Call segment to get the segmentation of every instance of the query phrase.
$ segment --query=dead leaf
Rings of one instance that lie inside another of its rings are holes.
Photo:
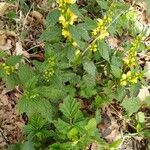
[[[148,88],[149,90],[149,87],[143,86],[142,87],[139,92],[138,96],[141,101],[144,101],[146,97],[148,97],[150,94]]]
[[[16,47],[15,51],[16,55],[22,55],[28,58],[29,58],[29,52],[28,54],[25,50],[24,52],[23,49],[21,41],[17,41],[19,42],[16,42]]]
[[[44,24],[44,18],[42,14],[40,12],[36,11],[32,11],[30,14],[32,17],[36,19],[36,21],[42,24]]]
[[[5,13],[9,5],[8,4],[4,2],[0,2],[0,16],[3,16]]]
[[[0,50],[10,50],[12,48],[11,41],[10,39],[7,39],[6,43],[4,45],[0,45]]]
[[[108,43],[111,48],[117,48],[118,47],[120,42],[119,39],[112,37],[110,37],[106,40],[108,40]]]
[[[3,33],[1,31],[0,36],[0,45],[5,45],[6,43],[7,36]]]

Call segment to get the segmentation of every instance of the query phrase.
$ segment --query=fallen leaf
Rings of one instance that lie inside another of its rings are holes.
[[[9,38],[4,45],[0,45],[0,50],[10,50],[12,48],[11,41]]]
[[[0,33],[0,45],[5,45],[6,43],[7,36],[3,33]]]
[[[119,42],[120,42],[117,38],[111,37],[110,37],[106,40],[108,41],[108,45],[112,48],[117,48],[119,46]]]
[[[32,17],[36,19],[36,21],[37,21],[42,24],[44,24],[44,18],[42,14],[40,12],[36,11],[32,11],[30,14]]]
[[[3,16],[5,13],[9,5],[8,4],[4,2],[0,2],[0,16]]]
[[[29,53],[25,51],[23,51],[22,43],[19,41],[17,42],[16,43],[16,47],[15,51],[16,55],[22,55],[28,58],[29,58]]]
[[[139,92],[138,96],[141,101],[144,101],[146,97],[150,96],[149,89],[148,91],[149,88],[145,86],[142,86],[142,87]]]

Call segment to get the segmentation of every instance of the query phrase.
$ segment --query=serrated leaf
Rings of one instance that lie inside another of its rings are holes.
[[[29,79],[33,78],[35,74],[34,73],[31,69],[27,64],[22,64],[19,66],[18,73],[18,74],[22,84],[25,85],[25,83],[29,81]]]
[[[57,9],[55,9],[50,12],[49,13],[46,18],[46,24],[49,28],[49,26],[54,26],[57,22],[60,15],[60,11]]]
[[[19,100],[18,107],[20,113],[22,113],[26,112],[26,113],[29,118],[33,116],[34,114],[38,113],[44,118],[48,121],[51,122],[52,120],[52,109],[51,105],[49,101],[45,99],[40,97],[41,96],[37,96],[36,97],[37,93],[35,93],[29,96],[24,96]]]
[[[86,124],[85,128],[91,136],[92,135],[93,135],[96,129],[97,125],[96,119],[94,118],[93,118],[89,120],[87,126]]]
[[[91,61],[87,61],[89,62],[85,62],[83,65],[84,70],[91,75],[95,77],[96,75],[97,70],[95,64]]]
[[[80,108],[79,102],[75,101],[77,100],[73,98],[69,96],[67,97],[63,100],[63,102],[60,106],[60,111],[68,118],[73,119],[76,115],[78,112]]]
[[[90,39],[90,37],[87,30],[84,28],[82,27],[84,26],[79,25],[77,26],[78,32],[82,38],[83,39],[86,41],[89,41]]]
[[[105,0],[96,0],[98,4],[101,8],[106,10],[107,8],[108,10],[108,2]]]
[[[60,133],[67,134],[69,130],[71,127],[72,126],[68,123],[63,121],[64,120],[58,119],[58,121],[56,121],[55,126],[58,130]]]
[[[141,104],[138,98],[132,98],[128,99],[125,99],[122,103],[122,105],[126,110],[129,116],[138,111],[141,106]]]
[[[83,16],[79,10],[77,6],[78,5],[69,5],[70,10],[77,16],[82,18]]]
[[[40,40],[48,42],[58,42],[59,41],[61,36],[61,32],[62,32],[60,27],[56,26],[52,26],[49,30],[49,28],[42,32],[41,37],[40,35]]]
[[[116,78],[120,78],[121,76],[121,72],[122,74],[120,67],[113,65],[111,65],[111,69],[112,73]]]
[[[81,39],[81,37],[76,27],[74,26],[69,26],[69,28],[68,29],[71,34],[72,38],[78,43]]]
[[[12,56],[7,59],[6,62],[7,65],[13,66],[21,61],[22,57],[23,56],[18,55],[16,56]]]
[[[104,41],[100,41],[99,43],[98,41],[98,49],[101,56],[103,58],[109,62],[110,62],[110,56],[109,52],[110,48],[108,46]]]
[[[9,76],[5,77],[4,81],[5,79],[7,89],[11,90],[15,88],[16,86],[20,84],[20,81],[18,75],[14,73],[10,74]]]

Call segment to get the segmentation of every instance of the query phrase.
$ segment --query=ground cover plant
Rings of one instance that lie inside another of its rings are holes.
[[[10,92],[16,89],[21,93],[17,106],[19,115],[24,115],[26,119],[23,129],[24,136],[14,145],[10,145],[8,149],[13,150],[79,150],[90,149],[91,145],[95,144],[98,150],[106,150],[121,149],[124,141],[125,137],[142,137],[145,142],[143,147],[147,150],[150,142],[149,122],[150,112],[149,108],[150,104],[150,97],[148,96],[141,100],[138,95],[143,86],[148,87],[149,83],[147,74],[148,70],[139,63],[139,56],[143,51],[146,52],[150,49],[149,45],[145,43],[145,39],[149,36],[150,30],[148,25],[140,24],[139,17],[134,7],[137,1],[129,3],[121,0],[88,0],[84,1],[68,0],[50,0],[47,4],[51,7],[46,14],[46,21],[44,21],[44,29],[38,39],[44,43],[44,56],[42,60],[30,59],[24,51],[20,54],[15,54],[11,55],[2,49],[0,52],[0,76],[5,83],[6,87]],[[114,137],[111,141],[105,136],[103,130],[105,125],[104,108],[113,106],[117,110],[115,115],[120,117],[118,125],[119,138]],[[27,1],[19,0],[19,6],[25,14],[31,9]],[[13,13],[9,12],[6,17],[9,23],[13,24]],[[112,45],[115,41],[111,41],[111,39],[120,39],[116,46]],[[38,50],[30,52],[30,56],[35,54]],[[21,33],[21,38],[24,39],[24,33]],[[8,3],[15,3],[15,1],[8,1]],[[149,6],[149,1],[146,0],[147,6]]]

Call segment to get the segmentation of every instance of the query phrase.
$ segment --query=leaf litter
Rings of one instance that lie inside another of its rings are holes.
[[[28,12],[25,17],[20,11],[19,27],[17,32],[21,33],[21,38],[13,31],[0,31],[0,48],[6,51],[10,55],[22,55],[27,58],[31,57],[38,60],[44,60],[43,52],[44,44],[37,40],[44,28],[45,21],[45,17],[38,10],[34,10]],[[132,124],[123,118],[122,113],[123,111],[120,104],[115,101],[113,103],[104,106],[101,111],[102,118],[102,122],[97,126],[103,138],[109,143],[116,141],[121,138],[123,139],[120,145],[120,150],[129,149],[127,150],[132,150],[133,148],[130,143],[130,141],[134,141],[136,144],[137,140],[142,145],[147,142],[140,137],[134,136],[122,137],[122,133],[130,130],[134,131]],[[18,116],[16,112],[16,104],[18,99],[20,95],[17,91],[11,91],[7,93],[4,86],[2,82],[0,82],[0,114],[2,114],[0,118],[0,145],[4,150],[8,144],[17,142],[23,135],[21,129],[23,124],[25,123],[21,116]],[[150,23],[150,19],[146,15],[146,8],[144,3],[140,4],[133,5],[135,9],[138,14],[138,23],[146,24],[146,25]],[[111,48],[122,49],[119,44],[121,43],[120,39],[108,37],[107,41]],[[149,87],[142,87],[139,92],[138,95],[141,101],[144,101],[146,97],[150,96],[149,91]],[[0,16],[4,16],[9,6],[6,2],[0,2]],[[96,150],[100,146],[93,142],[87,150]],[[144,54],[144,58],[141,60],[145,63],[144,65],[149,69],[150,64],[144,59],[147,59],[147,54]],[[45,5],[47,2],[39,0],[36,0],[36,3],[40,6]],[[150,116],[150,109],[144,108],[147,110],[143,110],[147,116]],[[138,54],[139,56],[139,62],[143,55]],[[36,54],[32,51],[35,49],[37,50]],[[132,0],[129,0],[128,3],[132,3]],[[149,118],[148,123],[150,127],[150,120]],[[147,74],[148,80],[150,78]],[[85,106],[82,107],[86,108]]]

